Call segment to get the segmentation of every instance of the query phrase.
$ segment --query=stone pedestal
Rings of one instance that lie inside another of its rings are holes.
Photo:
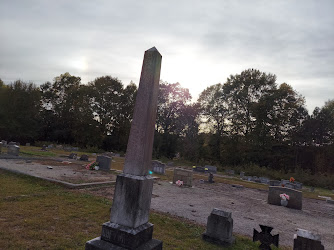
[[[217,244],[221,245],[226,246],[233,244],[235,242],[235,238],[232,236],[233,230],[233,220],[230,212],[226,212],[222,210],[214,208],[208,218],[206,232],[202,234],[202,238],[207,241]]]
[[[153,178],[150,176],[140,176],[125,174],[121,174],[117,176],[114,197],[113,203],[111,211],[111,216],[110,221],[117,224],[124,226],[135,228],[147,223],[149,219],[149,213],[151,201],[152,192],[153,188]]]

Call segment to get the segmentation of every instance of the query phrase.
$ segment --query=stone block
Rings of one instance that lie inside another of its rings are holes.
[[[281,205],[281,201],[280,194],[286,193],[290,198],[286,207],[301,210],[302,208],[302,192],[300,191],[284,187],[274,186],[269,186],[268,199],[268,204],[276,205],[280,206]]]
[[[269,182],[269,186],[281,186],[281,181],[277,180],[270,180]]]
[[[110,242],[102,240],[100,236],[96,238],[86,242],[85,249],[86,250],[106,250],[104,249],[113,250],[126,250],[130,248],[126,248],[118,246]],[[162,250],[162,245],[163,245],[162,241],[156,240],[157,239],[152,239],[136,248],[136,250]]]
[[[117,224],[124,226],[135,228],[142,225],[147,223],[149,219],[149,212],[153,187],[153,178],[150,176],[138,176],[126,174],[121,174],[117,176],[115,190],[114,198],[111,211],[111,217],[110,221]]]
[[[243,178],[245,176],[245,172],[240,172],[240,178]]]
[[[312,232],[305,230],[301,229],[297,229],[297,233],[294,236],[294,243],[293,250],[324,250],[324,246],[321,243],[321,239],[320,235],[314,234]]]
[[[165,174],[165,170],[166,166],[165,164],[159,161],[153,160],[152,163],[152,171],[155,173],[159,174],[163,174],[163,175]]]
[[[30,143],[26,143],[26,146],[30,146]]]
[[[193,183],[193,173],[192,171],[179,168],[175,168],[174,170],[173,181],[174,185],[178,180],[183,181],[183,185],[185,186],[192,187]]]
[[[77,154],[75,153],[71,153],[69,156],[70,159],[77,159]]]
[[[206,231],[202,236],[204,240],[221,245],[227,246],[233,244],[235,240],[236,239],[232,236],[233,230],[233,220],[230,212],[228,212],[215,208],[214,208],[208,218]]]
[[[213,173],[217,173],[217,167],[209,165],[205,165],[204,167],[206,171],[207,170],[209,172]]]
[[[81,155],[80,160],[81,161],[88,161],[89,160],[89,156],[84,154],[85,155]]]
[[[7,153],[10,155],[18,156],[20,151],[20,147],[14,144],[12,144],[8,146]]]
[[[235,173],[235,171],[233,170],[226,170],[226,172],[225,170],[226,174],[230,175],[234,175]]]
[[[98,164],[100,170],[104,170],[109,171],[111,168],[112,161],[112,157],[104,156],[97,156],[96,162],[97,160]]]

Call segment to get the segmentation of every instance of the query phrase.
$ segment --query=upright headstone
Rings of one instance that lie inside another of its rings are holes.
[[[153,186],[153,179],[148,173],[151,166],[154,130],[156,116],[161,64],[161,56],[157,49],[153,47],[145,52],[140,81],[134,110],[134,114],[129,137],[123,173],[117,176],[113,202],[111,210],[111,214],[110,221],[103,224],[101,236],[86,243],[86,249],[154,249],[162,249],[162,241],[152,239],[153,229],[153,224],[148,222]]]
[[[156,160],[152,160],[152,170],[153,172],[159,174],[163,174],[164,176],[165,172],[165,168],[166,166],[165,164],[161,162]]]
[[[18,156],[20,151],[20,147],[16,145],[9,145],[7,151],[8,149],[7,153],[10,155]]]
[[[214,208],[208,218],[206,232],[202,234],[203,239],[207,241],[221,245],[227,246],[233,244],[235,240],[236,239],[232,236],[233,230],[233,220],[231,216],[231,212],[227,212],[216,208]]]
[[[175,168],[174,170],[173,181],[174,185],[178,180],[183,181],[183,185],[185,186],[192,187],[193,183],[193,172],[189,170],[187,170],[180,168]]]
[[[300,210],[302,209],[302,192],[297,190],[283,187],[275,186],[269,186],[268,199],[268,204],[276,205],[280,206],[281,204],[281,199],[280,194],[286,193],[285,194],[289,195],[289,200],[287,206],[288,208],[292,208]]]
[[[209,165],[205,165],[204,168],[209,172],[213,173],[217,173],[217,167]]]
[[[295,234],[294,235],[294,245],[293,250],[324,250],[324,246],[321,243],[321,239],[320,235],[314,234],[312,232],[305,230],[301,229],[297,229],[297,233]]]
[[[96,160],[98,164],[100,170],[104,170],[109,171],[111,168],[112,161],[112,157],[107,157],[109,156],[100,155],[102,156],[97,156]]]

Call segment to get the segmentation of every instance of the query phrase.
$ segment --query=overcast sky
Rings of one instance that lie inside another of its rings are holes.
[[[271,1],[227,0],[208,1],[156,0],[149,1],[145,0],[118,1],[66,0],[49,1],[45,0],[0,0],[0,77],[6,84],[18,79],[41,84],[47,81],[52,81],[54,77],[66,72],[82,78],[82,84],[101,76],[108,75],[119,78],[126,86],[132,80],[138,85],[144,51],[155,46],[162,55],[161,79],[170,83],[180,82],[182,86],[188,88],[195,100],[206,87],[218,83],[224,83],[231,74],[237,74],[248,68],[256,68],[263,72],[276,74],[278,84],[286,82],[305,97],[308,110],[312,112],[315,106],[321,107],[329,99],[334,99],[334,0]]]

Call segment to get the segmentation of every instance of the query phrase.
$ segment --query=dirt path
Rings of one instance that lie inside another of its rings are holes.
[[[280,245],[293,246],[293,235],[297,228],[305,229],[321,235],[323,244],[327,250],[334,250],[334,205],[319,200],[309,199],[303,199],[303,210],[296,210],[267,204],[267,191],[247,188],[233,187],[229,184],[218,183],[212,184],[201,183],[195,179],[193,188],[181,188],[164,181],[157,181],[154,185],[151,207],[154,210],[186,218],[206,226],[207,218],[213,208],[218,208],[232,212],[232,217],[234,221],[234,232],[253,237],[253,227],[260,231],[259,224],[271,226],[275,229],[271,232],[275,234],[280,234]],[[105,181],[115,177],[110,174],[106,174],[100,171],[86,171],[79,163],[75,163],[68,165],[53,164],[53,169],[48,169],[45,161],[43,164],[34,162],[30,163],[20,160],[8,160],[0,159],[0,167],[14,170],[31,175],[63,180],[86,181]],[[97,187],[84,191],[112,199],[113,195],[113,188]]]

